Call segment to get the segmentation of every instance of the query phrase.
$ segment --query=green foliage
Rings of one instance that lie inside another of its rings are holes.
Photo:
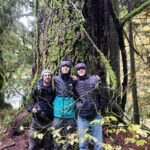
[[[1,71],[0,74],[1,78],[2,76],[2,80],[0,82],[0,87],[2,87],[0,90],[1,93],[3,93],[5,89],[6,83],[6,79],[3,73]]]
[[[33,134],[33,137],[36,138],[40,139],[41,141],[43,138],[44,134],[40,133],[39,134],[36,130]]]
[[[20,77],[28,76],[30,74],[28,70],[32,63],[31,61],[32,59],[31,40],[32,42],[31,37],[29,39],[29,33],[25,27],[20,24],[18,17],[20,17],[23,13],[22,9],[27,7],[29,1],[27,0],[16,1],[14,0],[11,1],[7,0],[2,0],[0,3],[0,21],[1,19],[0,26],[0,49],[1,53],[0,54],[2,58],[3,64],[2,68],[3,72],[3,82],[5,86],[3,84],[3,87],[0,91],[6,91],[9,92],[7,96],[12,94],[14,90],[15,89],[8,91],[7,89],[5,90],[5,88],[10,86],[10,82],[16,78],[20,79]],[[12,87],[18,87],[18,82]],[[23,86],[24,88],[24,85],[20,85]]]
[[[128,129],[124,124],[120,123],[117,125],[110,124],[113,123],[111,122],[117,121],[116,117],[112,116],[107,116],[102,119],[103,125],[107,125],[107,129],[104,129],[106,133],[107,133],[109,138],[112,143],[116,143],[116,139],[116,137],[125,134],[126,136],[119,138],[124,138],[124,145],[130,143],[135,144],[135,142],[137,146],[144,146],[149,143],[144,139],[145,137],[142,133],[141,135],[142,131],[144,133],[148,133],[148,131],[144,130],[141,129],[141,126],[132,124],[128,125]],[[63,129],[63,128],[56,130],[53,127],[52,129],[53,133],[52,131],[53,136],[57,139],[57,142],[65,145],[66,143],[67,142],[62,139],[62,135],[60,133]],[[117,145],[106,144],[105,141],[102,145],[102,143],[99,143],[101,147],[102,146],[108,150],[120,150],[124,147],[120,146],[118,142]],[[78,138],[78,134],[79,133],[75,132],[67,136],[69,140],[68,143],[73,144],[77,144],[79,143]],[[95,138],[90,134],[86,131],[82,133],[84,134],[84,136],[81,140],[80,142],[84,141],[88,139],[89,141],[93,141],[93,139],[96,143],[97,139]],[[91,126],[95,124],[95,123],[99,123],[100,120],[96,119],[91,122],[90,123]],[[71,126],[68,126],[68,130],[70,127]],[[37,134],[36,132],[36,136],[37,138]],[[83,130],[81,129],[82,130],[78,132],[80,132]],[[148,137],[148,134],[147,135]]]
[[[148,137],[149,132],[148,130],[144,130],[143,131],[142,126],[134,124],[128,124],[126,127],[124,124],[120,123],[116,126],[113,126],[113,124],[109,124],[109,127],[106,132],[107,132],[108,135],[109,133],[110,139],[111,141],[115,143],[115,139],[114,135],[115,133],[115,136],[120,136],[120,132],[122,136],[123,134],[121,133],[123,133],[128,136],[124,138],[125,144],[131,143],[134,144],[136,143],[137,146],[143,146],[147,144],[148,144],[148,143],[145,138],[146,137]],[[104,124],[108,124],[110,121],[111,120],[116,121],[116,118],[112,116],[107,116],[103,118]],[[113,136],[113,137],[111,136],[112,134]],[[128,129],[127,127],[128,125]]]
[[[142,146],[148,142],[144,140],[137,140],[136,142],[137,146]]]
[[[22,126],[23,124],[23,128],[26,128],[24,126],[28,127],[28,129],[31,123],[32,117],[32,113],[30,113],[23,121]]]

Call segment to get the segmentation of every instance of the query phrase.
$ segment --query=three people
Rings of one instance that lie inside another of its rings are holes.
[[[78,80],[74,81],[70,76],[71,70],[71,65],[70,61],[62,61],[60,64],[60,75],[55,77],[54,80],[56,92],[56,96],[54,101],[54,93],[51,87],[51,79],[52,75],[49,70],[44,70],[42,73],[42,78],[35,87],[33,93],[33,108],[27,111],[32,111],[34,115],[32,119],[31,130],[30,132],[40,131],[45,131],[51,124],[49,123],[53,120],[52,126],[55,135],[53,136],[54,150],[58,150],[62,149],[62,145],[61,140],[65,139],[66,143],[65,146],[67,150],[72,150],[73,148],[68,142],[68,135],[74,132],[76,123],[75,122],[75,102],[73,97],[73,93],[75,93],[77,100],[76,105],[77,109],[77,113],[79,142],[79,146],[80,150],[88,150],[88,139],[86,139],[85,133],[88,133],[91,128],[91,133],[95,140],[93,140],[95,150],[99,150],[102,149],[102,136],[101,113],[104,109],[106,104],[107,99],[105,90],[100,83],[98,88],[95,87],[99,82],[98,78],[94,76],[89,76],[87,66],[83,63],[78,63],[75,67],[78,76]],[[29,150],[37,149],[38,141],[31,134],[30,137]],[[45,110],[49,115],[41,119],[40,113],[44,115]],[[57,134],[55,134],[55,130],[60,129],[60,136]],[[49,141],[50,144],[51,137],[45,136]],[[95,119],[99,121],[94,122]],[[41,105],[39,110],[39,104]],[[89,123],[93,121],[93,124]],[[54,111],[54,114],[51,112]]]
[[[50,70],[44,70],[41,75],[42,79],[40,79],[36,85],[33,90],[32,99],[32,104],[27,105],[26,109],[30,112],[34,113],[33,114],[32,121],[30,129],[29,146],[29,150],[38,150],[41,146],[44,147],[45,150],[50,150],[50,149],[52,145],[52,134],[48,131],[46,130],[51,126],[53,118],[53,103],[55,96],[54,92],[52,89],[51,81],[52,77],[52,74]],[[44,137],[40,140],[36,135],[41,133],[43,136]]]

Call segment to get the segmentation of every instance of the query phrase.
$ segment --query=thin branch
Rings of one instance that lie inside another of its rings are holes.
[[[29,13],[20,15],[15,18],[16,19],[24,17],[34,16],[34,13],[32,12]]]
[[[8,145],[3,147],[3,148],[0,149],[3,150],[5,149],[16,145],[16,143],[15,143]]]
[[[16,88],[11,84],[9,82],[9,86],[14,87],[12,88],[16,91],[15,92],[22,96],[23,96],[25,95],[20,93],[22,92],[18,92],[20,91],[16,89],[18,88]]]
[[[144,58],[143,58],[141,54],[140,56],[140,54],[134,47],[131,43],[128,37],[127,36],[127,35],[123,29],[123,32],[129,44],[137,55],[139,55],[144,62]]]

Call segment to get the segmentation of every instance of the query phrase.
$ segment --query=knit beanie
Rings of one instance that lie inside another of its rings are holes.
[[[41,74],[41,78],[43,78],[43,75],[46,73],[50,73],[52,76],[52,72],[50,70],[46,69],[44,70],[43,70]]]

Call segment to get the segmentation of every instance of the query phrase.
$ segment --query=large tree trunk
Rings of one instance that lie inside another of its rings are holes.
[[[110,17],[108,2],[107,0],[99,0],[95,1],[91,0],[85,0],[85,6],[84,4],[83,14],[85,18],[85,25],[84,23],[85,28],[92,39],[93,41],[97,46],[104,54],[106,56],[108,55],[108,51],[109,35],[109,15]],[[98,53],[91,43],[89,45],[87,50],[88,52],[87,54],[89,59],[88,59],[87,63],[89,67],[91,72],[100,75],[101,78],[103,83],[106,84],[106,70],[104,66],[103,60],[100,57]]]

